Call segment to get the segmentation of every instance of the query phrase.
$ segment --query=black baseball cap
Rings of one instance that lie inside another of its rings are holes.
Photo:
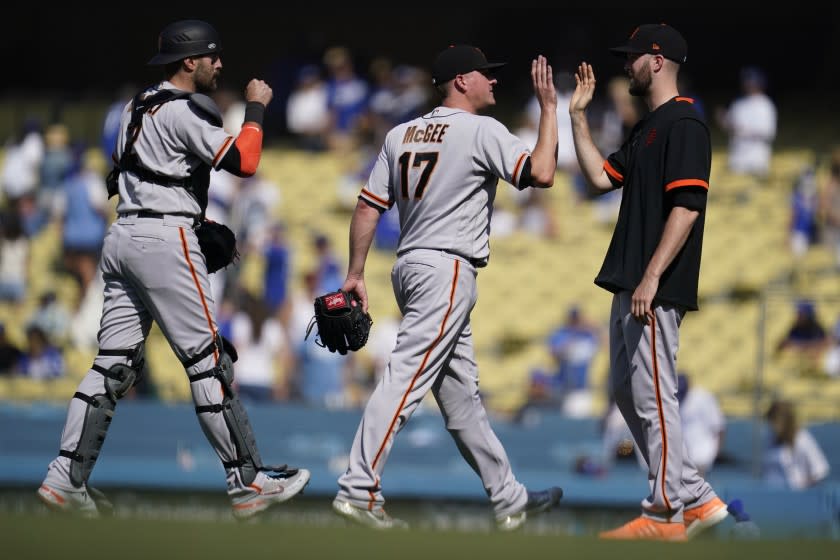
[[[450,46],[439,53],[432,66],[432,76],[433,84],[437,86],[453,79],[456,75],[468,73],[475,70],[491,70],[505,65],[507,63],[490,63],[480,49],[470,45],[461,44]]]
[[[685,62],[687,57],[687,44],[683,36],[674,28],[664,23],[658,24],[643,24],[636,28],[630,35],[624,45],[611,48],[610,51],[614,54],[622,56],[628,53],[643,54],[659,54],[673,61],[681,64]]]

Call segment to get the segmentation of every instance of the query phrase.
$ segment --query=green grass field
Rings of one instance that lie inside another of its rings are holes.
[[[59,558],[88,560],[99,557],[152,560],[191,558],[203,560],[240,560],[245,558],[320,559],[411,559],[440,560],[453,558],[478,559],[528,560],[542,558],[647,560],[677,553],[680,560],[737,558],[742,559],[836,559],[840,553],[840,542],[819,540],[785,541],[778,540],[740,541],[701,539],[684,543],[606,542],[593,537],[535,533],[526,531],[510,534],[491,531],[414,529],[397,532],[380,532],[359,527],[342,525],[315,526],[304,518],[279,522],[273,519],[243,524],[224,520],[111,518],[87,520],[57,514],[15,513],[0,513],[0,538],[4,558],[11,560]]]

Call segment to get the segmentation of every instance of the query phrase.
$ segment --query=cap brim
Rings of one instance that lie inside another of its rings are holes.
[[[475,69],[477,70],[492,70],[506,65],[508,63],[504,62],[500,62],[502,63],[488,63],[478,68]]]
[[[623,56],[627,54],[645,54],[647,51],[640,49],[625,45],[623,46],[615,47],[608,49],[611,53],[617,56]]]

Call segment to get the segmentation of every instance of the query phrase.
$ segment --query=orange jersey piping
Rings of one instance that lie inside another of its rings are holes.
[[[659,372],[656,348],[656,317],[654,311],[651,323],[651,347],[652,363],[654,387],[655,393],[662,440],[661,478],[660,481],[661,490],[665,504],[669,511],[672,509],[666,490],[667,468],[668,442],[667,431],[665,423],[665,417],[662,402],[659,378]]]
[[[519,174],[526,158],[529,157],[529,153],[523,153],[518,159],[514,169],[513,176],[514,186],[518,186],[519,180]]]
[[[228,137],[225,141],[220,149],[216,153],[212,162],[212,167],[216,168],[219,162],[223,156],[226,152],[233,139],[232,137]]]
[[[606,173],[618,181],[623,182],[623,175],[618,172],[610,164],[606,159],[603,166]]]
[[[180,227],[179,229],[184,255],[202,304],[205,317],[214,341],[216,337],[216,332],[213,327],[213,323],[209,309],[194,266],[189,255],[189,246],[185,235],[184,228]],[[213,354],[216,361],[219,359],[219,348],[214,348]]]
[[[377,196],[365,188],[363,188],[361,192],[361,196],[370,202],[387,209],[391,206],[390,205],[387,200],[385,200]]]
[[[672,189],[687,186],[698,186],[704,188],[708,190],[709,186],[707,181],[705,181],[698,179],[682,179],[673,181],[665,185],[665,191],[668,191]]]

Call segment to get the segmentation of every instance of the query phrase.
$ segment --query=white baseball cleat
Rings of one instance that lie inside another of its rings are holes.
[[[113,507],[101,491],[85,486],[79,489],[67,490],[50,485],[42,484],[37,491],[37,495],[41,501],[54,511],[79,515],[88,518],[98,518],[102,513],[109,514],[113,511]]]
[[[406,521],[392,517],[383,509],[371,510],[355,506],[348,502],[342,499],[336,498],[332,503],[333,510],[338,514],[358,524],[375,529],[385,530],[394,529],[408,529],[409,525]]]
[[[273,505],[287,501],[303,491],[310,479],[310,471],[302,469],[294,469],[275,475],[266,475],[261,486],[252,483],[242,495],[232,497],[232,511],[235,518],[241,520],[249,519]]]

